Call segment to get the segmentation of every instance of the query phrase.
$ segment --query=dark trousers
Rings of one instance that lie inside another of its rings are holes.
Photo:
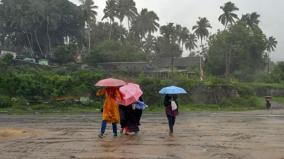
[[[141,125],[140,122],[140,120],[142,116],[143,110],[137,109],[136,108],[135,112],[137,119],[137,124],[140,125]]]
[[[168,123],[170,131],[170,133],[173,133],[173,129],[175,122],[176,117],[174,116],[167,115]]]
[[[125,106],[122,106],[123,107],[125,108],[121,108],[121,107],[121,105],[119,109],[120,115],[120,124],[122,129],[126,127],[127,126],[126,111]]]
[[[107,123],[104,119],[101,124],[101,134],[104,134],[107,126]],[[117,124],[116,123],[112,123],[112,127],[113,133],[116,137],[117,135]]]

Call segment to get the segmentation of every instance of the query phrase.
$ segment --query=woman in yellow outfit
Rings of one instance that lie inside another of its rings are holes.
[[[105,97],[105,99],[103,107],[103,116],[101,127],[101,131],[99,135],[100,138],[102,138],[104,134],[106,129],[107,123],[112,123],[112,127],[115,138],[117,135],[117,123],[121,122],[120,121],[119,109],[117,101],[119,101],[121,100],[121,96],[118,88],[116,87],[108,87],[102,89],[97,92],[97,96],[101,96],[104,95]]]

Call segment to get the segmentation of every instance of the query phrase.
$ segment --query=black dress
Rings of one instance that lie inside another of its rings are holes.
[[[127,106],[126,109],[126,113],[127,125],[126,123],[129,132],[138,132],[139,130],[138,122],[137,118],[138,119],[137,117],[136,110],[133,109],[132,106]]]

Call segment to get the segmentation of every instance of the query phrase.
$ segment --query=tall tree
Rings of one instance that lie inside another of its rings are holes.
[[[177,42],[178,39],[177,36],[176,26],[175,28],[174,23],[170,23],[166,25],[160,27],[160,34],[171,43],[173,44]]]
[[[271,36],[267,39],[267,51],[269,52],[273,52],[277,46],[278,42],[277,42],[275,37]]]
[[[144,52],[146,53],[147,60],[149,60],[149,61],[153,59],[155,53],[155,49],[157,45],[157,41],[156,37],[152,36],[154,35],[149,34],[148,35],[142,43],[143,43],[143,47],[142,47]]]
[[[249,13],[242,16],[241,21],[245,22],[248,26],[252,28],[258,26],[259,22],[260,22],[259,19],[260,15],[258,13],[254,12],[250,14]]]
[[[190,33],[188,28],[186,27],[181,27],[183,26],[179,27],[179,25],[176,25],[178,40],[178,41],[182,48],[189,37],[189,33]]]
[[[189,34],[189,36],[185,43],[185,48],[191,52],[191,51],[197,47],[197,38],[195,34]]]
[[[94,4],[93,0],[81,0],[79,1],[83,4],[81,4],[81,8],[83,13],[84,20],[85,20],[88,32],[88,53],[90,53],[91,45],[91,25],[95,23],[97,14],[97,12],[95,10],[99,7]]]
[[[118,5],[117,3],[118,9],[118,19],[119,17],[121,24],[126,16],[128,20],[128,22],[127,20],[128,24],[128,28],[130,31],[130,24],[136,17],[138,13],[137,11],[136,4],[134,0],[118,0]]]
[[[104,41],[108,40],[117,41],[123,42],[126,38],[128,34],[128,33],[125,27],[121,25],[116,22],[115,22],[112,24],[111,24],[108,22],[99,22],[95,25],[91,27],[95,27],[91,30],[94,30],[91,35],[92,43],[93,44],[97,46],[98,45]],[[112,30],[112,34],[110,36],[109,31]]]
[[[64,37],[69,37],[73,41],[79,43],[81,38],[82,38],[81,33],[84,27],[84,22],[79,7],[72,3],[67,0],[30,0],[26,1],[18,0],[2,0],[2,3],[0,3],[0,9],[2,14],[0,14],[0,18],[2,29],[0,34],[0,38],[2,41],[3,48],[10,49],[19,52],[29,53],[33,57],[47,57],[47,53],[51,50],[51,46],[56,47],[64,44]]]
[[[157,52],[160,56],[169,57],[171,58],[171,70],[173,73],[174,67],[174,58],[179,57],[182,55],[182,50],[179,43],[179,39],[178,30],[181,30],[182,27],[179,25],[174,25],[174,23],[170,23],[166,25],[160,27],[160,33],[162,36],[163,37],[159,37],[158,40],[157,44],[159,49]]]
[[[207,18],[204,17],[204,18],[199,17],[199,20],[198,20],[196,25],[192,28],[197,36],[201,41],[201,45],[202,43],[202,41],[209,36],[209,30],[207,29],[211,28],[212,28],[212,27],[207,19]]]
[[[237,14],[236,14],[232,12],[237,11],[240,9],[236,7],[234,3],[230,2],[228,2],[223,5],[225,6],[222,6],[219,8],[223,10],[223,14],[219,16],[218,20],[225,26],[225,30],[226,29],[228,24],[232,24],[231,25],[235,23],[235,19],[239,19]]]
[[[205,50],[203,45],[202,41],[209,36],[209,30],[207,29],[212,28],[212,27],[206,17],[202,18],[199,17],[199,20],[198,20],[196,25],[192,28],[197,36],[201,40],[201,44],[202,50],[204,50]],[[202,59],[201,54],[200,55],[200,80],[202,81],[204,78],[204,70],[202,64]],[[202,51],[199,53],[203,53],[205,52]]]
[[[104,15],[102,19],[103,20],[107,18],[109,18],[109,21],[111,25],[114,23],[114,19],[116,16],[118,12],[118,10],[117,1],[115,0],[107,0],[106,2],[106,6],[104,10]],[[110,27],[109,34],[109,39],[111,38],[112,32],[112,27]]]
[[[272,36],[270,36],[266,41],[266,46],[267,44],[266,49],[268,51],[267,56],[267,64],[268,68],[267,68],[268,70],[268,74],[270,71],[270,57],[269,53],[273,52],[277,46],[277,42],[278,43],[274,37]]]
[[[118,9],[117,2],[116,0],[107,0],[106,3],[106,7],[104,9],[104,15],[102,19],[103,20],[107,18],[109,18],[109,22],[112,23],[114,22],[114,18],[116,17],[118,11],[116,10]]]
[[[232,12],[237,11],[240,9],[236,7],[234,3],[230,2],[228,2],[224,4],[225,5],[220,7],[223,11],[224,13],[223,14],[219,16],[218,20],[225,26],[225,30],[227,28],[228,24],[232,24],[231,25],[235,23],[235,19],[239,19],[237,15],[238,14],[236,14]],[[229,62],[231,58],[230,57],[231,53],[230,52],[226,52],[226,56],[225,60],[226,66],[226,71],[225,75],[228,76],[229,74]]]
[[[264,57],[266,46],[266,42],[263,32],[260,30],[255,30],[254,34],[251,34],[251,29],[248,28],[246,24],[241,22],[237,22],[237,23],[228,29],[229,30],[220,31],[215,34],[211,36],[208,42],[209,47],[208,54],[207,70],[214,75],[223,75],[229,71],[231,75],[242,80],[247,80],[251,78],[253,74],[264,69]],[[228,51],[231,55],[226,68],[226,63],[223,62],[226,61]]]
[[[140,40],[142,40],[142,38],[145,38],[146,34],[150,35],[155,32],[158,31],[159,25],[158,20],[159,22],[159,17],[157,15],[154,11],[149,11],[146,9],[142,9],[140,13],[135,19],[133,23],[132,29],[139,35]]]

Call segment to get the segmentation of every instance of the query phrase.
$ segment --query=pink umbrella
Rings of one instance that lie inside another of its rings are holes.
[[[119,90],[122,95],[123,96],[121,101],[119,103],[122,105],[127,106],[138,101],[140,96],[143,94],[142,90],[141,90],[139,85],[137,84],[132,83],[128,83],[128,84],[123,86],[119,88]]]
[[[106,87],[117,87],[122,86],[126,84],[127,83],[123,81],[118,79],[110,78],[106,78],[108,79],[104,79],[99,81],[95,84],[95,86]]]

